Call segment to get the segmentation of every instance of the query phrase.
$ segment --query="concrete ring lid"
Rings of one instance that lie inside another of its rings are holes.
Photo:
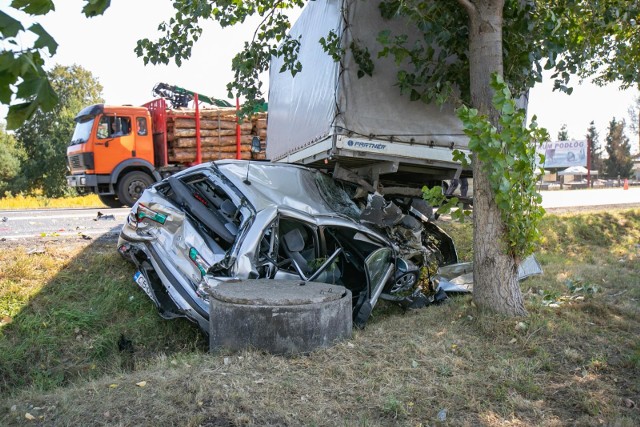
[[[285,306],[315,304],[339,300],[345,295],[346,287],[316,282],[307,282],[300,280],[255,279],[238,281],[222,282],[210,287],[208,291],[210,297],[223,302],[245,305],[266,306]]]

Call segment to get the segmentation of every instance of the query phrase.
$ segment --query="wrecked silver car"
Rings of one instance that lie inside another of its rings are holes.
[[[457,255],[450,237],[429,220],[431,209],[423,200],[410,198],[388,201],[378,194],[370,195],[356,204],[352,199],[354,192],[349,185],[335,180],[323,172],[296,165],[228,160],[198,165],[168,178],[146,190],[133,207],[122,229],[118,244],[118,252],[137,266],[136,281],[153,301],[164,318],[186,317],[198,324],[203,331],[208,331],[209,311],[206,289],[209,284],[238,279],[292,279],[341,285],[352,291],[354,324],[363,327],[378,299],[386,299],[407,306],[420,306],[444,297],[428,287],[431,283],[424,275],[434,273],[438,266],[457,263]]]

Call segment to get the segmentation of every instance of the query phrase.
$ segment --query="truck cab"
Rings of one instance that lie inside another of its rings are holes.
[[[67,150],[69,174],[67,178],[68,185],[75,188],[81,193],[95,192],[106,205],[111,207],[132,206],[145,188],[161,178],[154,166],[154,152],[151,116],[148,108],[129,106],[110,106],[102,104],[87,106],[75,116],[76,125],[75,130]]]

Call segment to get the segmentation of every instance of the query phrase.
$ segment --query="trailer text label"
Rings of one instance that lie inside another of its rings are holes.
[[[365,142],[360,141],[348,140],[347,142],[347,146],[351,148],[357,148],[372,149],[376,150],[383,151],[386,149],[386,144],[375,143]]]

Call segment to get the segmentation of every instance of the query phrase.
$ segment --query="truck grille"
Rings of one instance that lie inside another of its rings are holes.
[[[94,158],[93,153],[83,153],[80,154],[68,156],[68,160],[71,171],[75,171],[80,170],[84,171],[87,170],[94,170]]]
[[[80,157],[80,155],[69,156],[69,163],[72,170],[75,169],[81,169],[82,167],[82,163]]]

